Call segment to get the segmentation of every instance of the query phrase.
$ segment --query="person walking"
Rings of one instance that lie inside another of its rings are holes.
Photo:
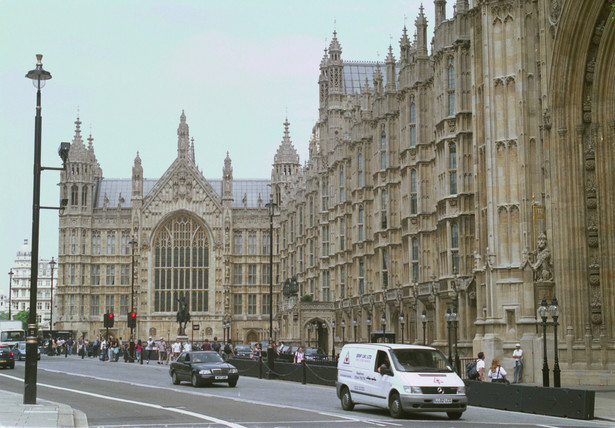
[[[191,344],[190,339],[187,339],[183,346],[183,352],[191,352],[192,350],[192,342]]]
[[[294,358],[294,363],[296,364],[300,364],[302,363],[305,356],[303,350],[303,349],[300,345],[299,347],[295,353]]]
[[[164,364],[164,363],[166,359],[166,344],[163,337],[161,337],[160,340],[157,345],[158,357],[158,364]]]
[[[485,357],[483,352],[482,351],[478,353],[478,356],[476,368],[479,375],[479,381],[484,382],[485,360],[484,362]]]
[[[149,364],[152,355],[154,350],[156,349],[155,347],[155,343],[151,336],[150,336],[147,342],[146,348],[147,364]]]
[[[225,360],[227,360],[231,358],[231,357],[235,355],[233,349],[231,340],[228,340],[224,347],[224,352]]]
[[[138,339],[138,340],[135,346],[135,350],[137,361],[141,364],[143,364],[143,347],[141,339]]]
[[[514,374],[513,383],[522,383],[523,365],[523,351],[521,347],[520,343],[517,343],[513,352],[514,366]]]
[[[209,338],[205,338],[205,340],[201,346],[201,350],[205,351],[209,351],[212,350],[211,344],[210,343],[208,339]]]
[[[182,345],[179,339],[180,338],[177,338],[175,343],[173,343],[172,348],[172,359],[176,359],[180,354],[182,350]]]

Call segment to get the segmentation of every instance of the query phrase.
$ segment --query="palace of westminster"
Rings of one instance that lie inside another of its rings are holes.
[[[230,155],[223,160],[221,178],[207,180],[195,163],[196,148],[183,111],[179,121],[176,158],[160,179],[146,179],[138,152],[133,162],[131,179],[106,179],[96,158],[92,136],[84,143],[78,118],[66,170],[61,174],[60,193],[69,203],[59,217],[58,281],[54,309],[55,327],[91,337],[103,332],[103,313],[116,313],[113,335],[130,336],[125,317],[133,308],[138,315],[136,336],[175,339],[179,298],[187,299],[198,339],[228,336],[235,343],[268,339],[271,312],[275,342],[320,346],[330,354],[347,342],[370,340],[372,334],[386,330],[399,342],[432,345],[448,353],[451,313],[460,356],[468,358],[483,350],[488,361],[497,356],[508,370],[516,343],[520,343],[525,355],[525,382],[539,382],[543,356],[543,325],[538,309],[545,301],[550,308],[546,326],[549,364],[553,365],[555,328],[562,384],[614,384],[615,378],[615,28],[609,0],[456,0],[453,16],[446,17],[446,0],[435,0],[435,29],[430,44],[422,5],[412,28],[402,28],[398,47],[390,46],[384,63],[344,59],[341,34],[335,33],[320,63],[318,118],[313,126],[308,159],[301,162],[291,140],[287,119],[269,179],[234,179]]]

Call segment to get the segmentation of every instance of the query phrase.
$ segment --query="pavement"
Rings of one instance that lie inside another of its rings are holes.
[[[74,409],[68,405],[37,399],[37,404],[23,404],[23,395],[0,390],[0,427],[38,427],[53,428],[57,427],[68,428],[88,428],[87,416],[82,411]],[[615,386],[583,386],[574,389],[584,389],[596,391],[595,398],[594,415],[596,420],[615,422]]]

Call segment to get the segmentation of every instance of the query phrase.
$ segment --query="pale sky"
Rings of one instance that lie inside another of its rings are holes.
[[[34,122],[37,91],[25,74],[35,67],[37,53],[43,54],[43,67],[53,75],[42,91],[42,165],[60,166],[57,148],[62,141],[72,141],[77,113],[81,118],[84,141],[91,132],[95,151],[105,178],[129,178],[136,153],[140,152],[145,178],[160,178],[176,157],[178,120],[183,109],[195,144],[195,158],[206,178],[220,179],[227,150],[231,155],[234,178],[270,178],[272,161],[283,135],[283,122],[288,116],[291,138],[303,164],[307,157],[308,141],[318,113],[318,77],[321,58],[335,28],[344,60],[384,61],[390,43],[399,59],[399,40],[405,23],[411,38],[421,0],[378,0],[130,1],[14,1],[0,0],[0,137],[3,163],[1,171],[2,191],[0,265],[0,294],[8,294],[8,273],[25,238],[31,241]],[[40,258],[58,257],[58,211],[40,210]],[[41,206],[59,204],[59,171],[43,171],[41,179]],[[430,41],[433,33],[433,1],[424,1]],[[447,17],[451,17],[453,1],[449,1]]]

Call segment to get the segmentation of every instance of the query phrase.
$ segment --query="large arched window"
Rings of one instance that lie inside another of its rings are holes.
[[[416,169],[412,169],[411,172],[410,195],[410,214],[417,214],[418,210],[418,197],[417,192],[418,188],[417,181],[417,173]]]
[[[176,312],[178,308],[178,299],[184,295],[189,304],[190,311],[197,312],[208,312],[209,250],[209,240],[204,226],[189,215],[181,214],[168,219],[160,228],[156,235],[153,245],[154,257],[154,312]]]
[[[415,104],[414,97],[411,97],[409,109],[409,133],[410,147],[416,147],[416,108]]]

